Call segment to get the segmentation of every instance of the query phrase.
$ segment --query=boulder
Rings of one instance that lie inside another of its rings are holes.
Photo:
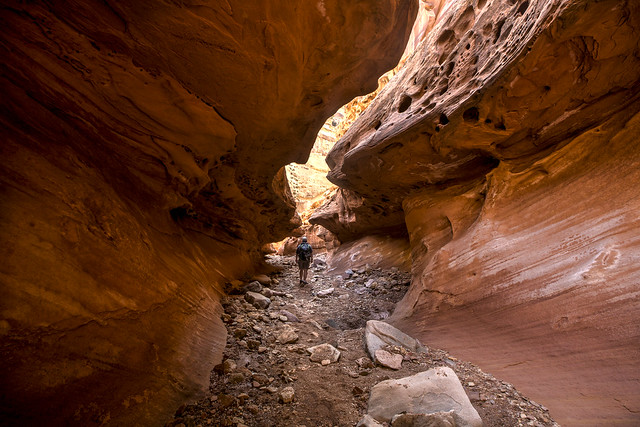
[[[365,332],[365,341],[367,350],[372,360],[376,361],[376,350],[388,345],[402,346],[414,352],[421,352],[426,351],[425,347],[417,340],[413,338],[385,322],[373,320],[369,320],[366,325]]]
[[[311,361],[320,363],[324,360],[329,360],[330,363],[334,363],[338,361],[341,355],[340,351],[328,343],[324,343],[319,345],[308,348],[307,350],[310,354],[310,359]]]
[[[245,300],[254,306],[255,308],[264,309],[268,308],[271,302],[271,300],[263,295],[258,293],[249,291],[245,295]]]
[[[447,367],[439,367],[408,377],[380,382],[372,388],[368,404],[368,414],[378,421],[383,422],[390,422],[395,415],[403,413],[428,414],[453,411],[453,416],[458,427],[482,427],[482,420],[468,398],[457,376],[453,370]]]

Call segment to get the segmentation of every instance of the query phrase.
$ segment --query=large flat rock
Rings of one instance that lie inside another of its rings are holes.
[[[395,416],[403,413],[424,414],[430,414],[453,411],[453,417],[458,427],[482,427],[483,423],[475,409],[471,404],[456,374],[450,367],[437,367],[406,378],[387,380],[376,384],[371,390],[367,411],[368,415],[380,422],[390,422]]]

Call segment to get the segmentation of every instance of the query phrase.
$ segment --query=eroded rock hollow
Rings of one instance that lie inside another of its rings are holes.
[[[453,351],[514,383],[534,399],[543,402],[562,425],[637,425],[640,411],[640,287],[640,217],[640,45],[640,4],[632,1],[479,1],[449,3],[424,42],[328,155],[329,179],[343,188],[312,220],[357,245],[358,239],[378,230],[408,230],[412,255],[412,286],[393,314],[393,324],[424,341]]]
[[[638,425],[640,409],[640,268],[640,145],[640,5],[631,0],[492,0],[416,2],[405,0],[291,2],[230,0],[222,2],[3,2],[0,13],[2,62],[0,232],[2,243],[0,318],[2,420],[16,424],[162,424],[181,402],[204,391],[226,340],[219,301],[227,281],[254,273],[263,243],[280,240],[300,225],[283,168],[289,162],[304,162],[325,119],[354,97],[374,90],[379,76],[396,65],[414,28],[406,63],[328,155],[329,178],[342,188],[310,220],[332,231],[342,244],[334,261],[337,268],[347,267],[354,254],[376,253],[378,263],[405,265],[411,257],[412,285],[390,321],[427,344],[445,348],[514,383],[566,425]]]
[[[4,2],[0,13],[2,66],[0,236],[2,243],[0,322],[2,362],[0,411],[5,422],[22,424],[161,424],[183,400],[207,389],[211,368],[220,358],[225,341],[219,298],[227,281],[251,273],[263,243],[281,239],[299,224],[284,175],[284,164],[304,161],[324,120],[353,97],[375,90],[377,77],[395,66],[406,44],[418,8],[414,2],[397,0],[293,2],[263,1],[110,2],[90,1]]]

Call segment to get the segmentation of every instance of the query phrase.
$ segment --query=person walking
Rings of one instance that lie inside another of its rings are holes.
[[[306,236],[302,236],[302,243],[297,247],[296,252],[296,258],[299,269],[300,283],[301,286],[308,283],[307,280],[307,276],[308,270],[312,261],[313,255],[312,256],[313,251],[311,245],[307,241]]]

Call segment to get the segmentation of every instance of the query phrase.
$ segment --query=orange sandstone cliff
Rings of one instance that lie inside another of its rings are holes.
[[[145,425],[162,424],[181,402],[207,389],[211,368],[219,360],[226,341],[219,301],[225,281],[251,274],[263,243],[278,240],[300,224],[285,177],[284,164],[305,161],[323,121],[351,98],[374,90],[378,76],[396,65],[409,36],[418,5],[406,0],[292,2],[260,1],[109,2],[90,1],[4,2],[0,10],[2,72],[0,202],[1,267],[0,332],[2,364],[0,410],[2,420],[12,424]]]
[[[534,399],[549,407],[554,418],[564,425],[636,425],[640,420],[640,120],[640,4],[633,1],[547,0],[476,0],[448,4],[430,33],[398,73],[329,153],[330,180],[343,188],[312,220],[356,244],[359,238],[384,230],[407,231],[412,252],[412,286],[391,319],[395,324],[430,345],[443,347],[510,381]]]

